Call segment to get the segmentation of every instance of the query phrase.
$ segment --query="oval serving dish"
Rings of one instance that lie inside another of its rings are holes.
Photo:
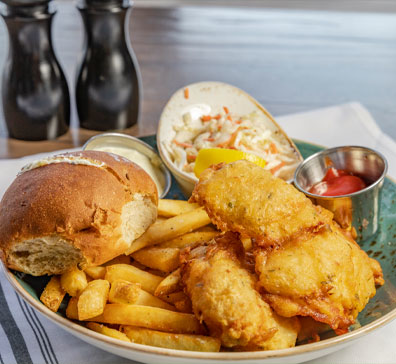
[[[241,117],[256,112],[262,119],[265,127],[280,140],[292,149],[296,162],[301,162],[302,158],[300,153],[295,145],[264,107],[258,103],[259,102],[245,92],[238,88],[225,83],[210,81],[212,82],[202,82],[188,85],[175,92],[169,100],[162,112],[159,123],[157,134],[157,146],[162,159],[177,181],[185,196],[190,196],[195,184],[198,180],[196,177],[185,172],[176,166],[166,146],[171,144],[176,134],[173,126],[182,124],[183,116],[188,110],[203,108],[212,115],[220,114],[225,106],[229,109],[231,113]],[[290,174],[289,183],[293,180],[294,169]]]
[[[297,346],[292,348],[272,351],[242,352],[230,352],[208,353],[173,350],[125,342],[105,336],[90,330],[64,317],[64,310],[56,314],[51,311],[39,301],[40,294],[48,280],[48,277],[35,277],[9,270],[2,265],[6,276],[16,291],[33,307],[62,328],[84,341],[114,354],[137,361],[145,363],[161,363],[165,364],[182,363],[202,364],[239,362],[255,364],[286,363],[299,363],[326,355],[341,349],[353,343],[358,339],[391,321],[396,318],[396,297],[394,291],[396,283],[396,244],[393,237],[396,233],[396,224],[394,224],[394,216],[396,212],[396,183],[386,177],[384,184],[380,225],[380,229],[375,241],[367,241],[361,246],[369,255],[379,260],[384,271],[385,284],[377,290],[377,294],[372,298],[367,306],[358,316],[358,324],[353,326],[350,332],[340,336],[322,337],[322,341]],[[314,145],[301,142],[295,142],[305,158],[322,149]]]

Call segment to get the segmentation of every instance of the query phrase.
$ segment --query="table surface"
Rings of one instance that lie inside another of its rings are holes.
[[[161,110],[174,91],[190,83],[206,80],[223,81],[240,87],[256,98],[274,115],[292,113],[352,101],[359,101],[367,107],[383,130],[396,140],[396,131],[394,117],[396,113],[396,14],[291,10],[210,7],[183,7],[179,8],[137,8],[133,10],[129,26],[132,45],[140,65],[143,82],[142,110],[139,124],[123,132],[133,135],[141,136],[155,133]],[[74,85],[76,70],[82,56],[83,30],[81,19],[72,1],[55,2],[58,10],[53,26],[53,34],[55,50],[68,78],[72,102],[72,119],[70,132],[54,141],[26,142],[7,138],[2,112],[0,118],[0,158],[11,158],[41,152],[67,148],[81,145],[96,132],[79,129],[74,103]],[[3,21],[0,25],[0,67],[2,68],[7,52],[7,32]]]

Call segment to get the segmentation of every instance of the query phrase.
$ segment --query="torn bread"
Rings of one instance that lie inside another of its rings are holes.
[[[84,151],[64,154],[34,162],[23,169],[5,193],[0,204],[0,254],[7,267],[37,276],[48,274],[60,274],[76,266],[81,267],[101,264],[125,252],[132,242],[145,232],[148,227],[155,221],[157,215],[158,195],[155,184],[146,172],[137,165],[122,157],[108,153],[93,151]]]

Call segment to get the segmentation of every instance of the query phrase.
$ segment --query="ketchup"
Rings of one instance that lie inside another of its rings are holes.
[[[327,172],[322,181],[315,184],[309,189],[309,192],[317,195],[326,196],[339,196],[348,194],[356,192],[361,190],[366,187],[366,183],[359,177],[353,175],[343,170],[338,170],[333,167],[330,167]]]

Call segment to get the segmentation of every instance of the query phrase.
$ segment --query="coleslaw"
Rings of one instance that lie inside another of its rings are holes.
[[[180,123],[173,125],[175,136],[171,141],[164,145],[172,161],[177,168],[194,177],[195,160],[200,149],[209,148],[220,148],[235,149],[254,154],[266,160],[265,169],[269,170],[274,176],[288,180],[292,178],[294,171],[299,163],[299,159],[295,151],[283,134],[279,130],[271,131],[263,114],[256,111],[244,116],[238,116],[230,113],[228,107],[223,107],[222,111],[215,115],[202,114],[202,110],[205,111],[205,105],[197,105],[201,107],[191,109],[183,114]]]

